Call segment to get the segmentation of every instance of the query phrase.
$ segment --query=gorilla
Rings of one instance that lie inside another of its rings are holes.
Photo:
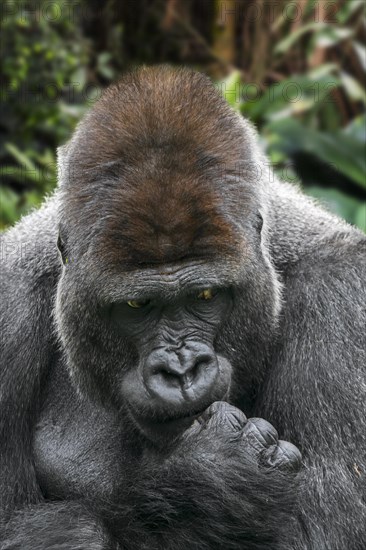
[[[163,67],[137,69],[109,88],[80,123],[70,142],[59,150],[59,186],[39,211],[32,212],[1,237],[1,378],[0,408],[1,498],[0,547],[5,550],[366,550],[366,330],[365,235],[322,209],[293,186],[274,179],[259,148],[253,128],[227,105],[207,78],[191,70]]]

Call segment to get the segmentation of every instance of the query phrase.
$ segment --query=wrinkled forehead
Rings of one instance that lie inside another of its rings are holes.
[[[218,194],[213,185],[203,178],[199,179],[189,172],[161,169],[152,174],[139,174],[139,182],[115,186],[113,193],[108,194],[105,205],[108,211],[104,217],[103,230],[98,241],[102,255],[108,262],[115,265],[122,264],[132,269],[146,265],[163,265],[183,260],[233,254],[242,240],[229,214],[225,210]]]

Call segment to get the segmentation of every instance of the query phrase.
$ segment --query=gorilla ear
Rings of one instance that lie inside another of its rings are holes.
[[[63,265],[65,265],[69,263],[69,260],[66,253],[66,246],[64,240],[62,239],[60,231],[59,232],[57,242],[57,246],[60,253]]]

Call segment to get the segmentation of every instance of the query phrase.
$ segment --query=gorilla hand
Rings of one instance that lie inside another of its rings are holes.
[[[149,531],[147,548],[181,549],[200,550],[204,549],[249,550],[287,550],[295,547],[300,532],[297,511],[299,472],[301,461],[301,454],[293,444],[278,440],[277,431],[267,421],[257,418],[247,419],[240,410],[224,402],[215,402],[186,430],[167,453],[162,462],[161,449],[147,458],[149,475],[142,478],[139,485],[135,482],[128,496],[134,495],[139,506],[139,519],[142,531]],[[173,529],[174,541],[170,535]]]
[[[239,459],[249,460],[261,466],[295,472],[299,471],[301,464],[301,453],[293,444],[278,439],[277,430],[268,422],[260,418],[252,418],[248,420],[242,411],[225,402],[215,402],[197,419],[190,429],[185,432],[184,437],[187,441],[196,438],[195,448],[198,455],[207,456],[207,453],[212,453],[212,460],[220,461],[227,454],[237,453]]]

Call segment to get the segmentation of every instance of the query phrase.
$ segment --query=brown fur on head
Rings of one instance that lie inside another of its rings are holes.
[[[235,241],[235,236],[229,222],[220,211],[217,199],[206,183],[197,183],[197,175],[191,171],[184,174],[178,172],[172,173],[167,169],[162,167],[153,174],[149,175],[147,165],[146,169],[134,174],[139,180],[139,184],[116,189],[114,200],[110,204],[111,215],[107,218],[103,234],[102,249],[107,256],[108,262],[121,263],[126,267],[135,267],[143,265],[162,264],[184,259],[191,259],[204,256],[203,251],[207,251],[207,256],[232,251]]]
[[[195,149],[204,146],[206,154],[227,164],[236,161],[249,151],[243,150],[243,126],[239,123],[240,119],[217,92],[208,77],[188,69],[174,69],[164,66],[138,69],[140,70],[124,75],[122,79],[105,90],[101,98],[82,122],[75,135],[77,146],[75,152],[84,169],[96,168],[106,163],[126,157],[132,162],[138,163],[144,158],[146,149],[154,148],[159,149],[173,144],[177,148],[188,148],[187,154],[194,153]]]
[[[65,194],[64,215],[75,222],[81,215],[91,234],[100,235],[100,253],[110,262],[130,268],[143,264],[164,263],[204,255],[234,255],[243,244],[231,214],[240,208],[242,217],[247,206],[234,201],[225,179],[228,174],[237,175],[237,166],[243,158],[251,163],[252,143],[251,129],[244,126],[241,120],[219,95],[208,78],[191,70],[155,67],[141,69],[124,77],[108,89],[81,123],[66,151],[67,172],[61,178]]]

